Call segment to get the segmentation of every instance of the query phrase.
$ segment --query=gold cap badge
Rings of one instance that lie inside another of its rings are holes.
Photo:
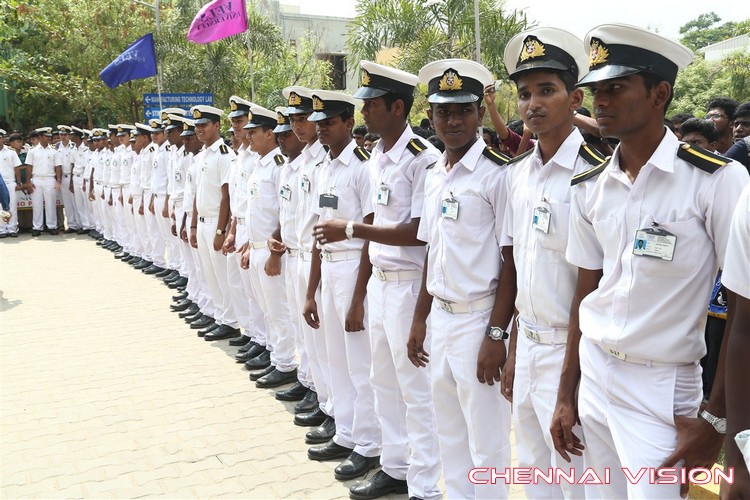
[[[162,112],[161,114],[161,118],[162,120],[166,120],[168,115],[166,112]]]
[[[596,66],[606,63],[609,56],[609,51],[602,41],[594,38],[591,42],[589,58],[589,68],[591,69]]]
[[[277,114],[277,124],[280,125],[284,125],[285,123],[285,118],[283,114],[279,112]]]
[[[238,108],[236,101],[232,100],[230,100],[230,110],[232,111],[236,111]]]
[[[362,70],[362,77],[361,82],[363,86],[369,86],[371,82],[371,77],[368,71],[366,70]]]
[[[302,104],[302,99],[297,93],[293,92],[292,91],[289,95],[288,100],[288,105],[291,106],[298,106]]]
[[[183,125],[183,130],[189,130],[189,124],[186,122],[184,122]]]
[[[545,48],[543,44],[536,38],[532,36],[528,36],[524,42],[521,52],[519,56],[520,61],[524,61],[545,55]]]
[[[444,74],[442,78],[439,83],[439,91],[453,91],[462,90],[463,82],[459,75],[453,70],[449,68]]]
[[[322,111],[324,108],[324,103],[319,97],[315,96],[313,96],[313,110],[316,111]]]
[[[196,119],[200,119],[202,116],[201,110],[195,109],[193,111],[193,118]]]
[[[160,128],[161,124],[159,121],[155,119],[151,119],[149,122],[149,124],[151,128]]]

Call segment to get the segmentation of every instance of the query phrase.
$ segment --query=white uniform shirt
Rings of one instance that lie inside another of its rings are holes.
[[[204,217],[218,217],[222,198],[221,186],[230,182],[231,164],[236,158],[236,154],[219,139],[204,151],[201,159],[197,176],[196,205],[198,215]]]
[[[154,143],[148,143],[150,144],[143,148],[139,154],[141,157],[141,187],[144,192],[146,191],[151,192],[151,182],[153,170],[153,158],[156,153],[158,146]]]
[[[516,269],[518,290],[516,304],[521,319],[530,325],[555,328],[568,327],[570,308],[577,281],[577,267],[567,262],[565,255],[568,240],[571,193],[571,177],[595,167],[577,155],[584,138],[575,127],[548,163],[543,164],[538,142],[531,155],[512,164],[506,177],[506,186],[508,202],[504,219],[502,246],[513,246],[513,255]],[[544,233],[544,225],[532,226],[534,214],[537,208],[547,209],[550,217],[548,231]]]
[[[245,215],[249,242],[260,242],[264,241],[275,231],[279,224],[279,179],[282,166],[276,163],[277,158],[284,160],[278,147],[256,160],[249,177],[247,188],[247,205]]]
[[[97,168],[101,173],[101,180],[103,184],[108,186],[111,173],[111,163],[113,152],[107,148],[103,148],[100,153],[99,159],[99,163]]]
[[[129,187],[131,183],[132,166],[134,162],[134,153],[131,146],[124,146],[121,151],[120,164],[120,184],[125,187]]]
[[[297,208],[299,201],[299,173],[303,155],[299,155],[292,161],[287,160],[281,168],[281,173],[279,179],[279,188],[278,192],[279,200],[279,209],[280,231],[282,240],[287,247],[291,249],[299,249],[299,241],[296,229],[296,220]]]
[[[173,202],[182,202],[184,198],[185,184],[186,180],[187,158],[187,153],[182,145],[179,149],[178,157],[175,157],[172,174],[172,182],[170,196],[170,200]]]
[[[111,157],[109,173],[108,184],[113,187],[118,187],[121,183],[121,164],[124,150],[124,146],[120,145],[115,147]]]
[[[311,252],[315,241],[312,231],[318,220],[316,209],[319,201],[315,194],[320,167],[327,154],[321,142],[317,141],[311,145],[305,145],[301,154],[301,161],[298,179],[297,191],[299,195],[299,201],[297,207],[297,234],[300,251]]]
[[[571,210],[571,227],[566,256],[571,263],[581,268],[604,271],[599,287],[584,299],[578,311],[581,333],[593,342],[623,354],[664,363],[682,364],[694,362],[706,354],[704,335],[706,308],[718,268],[722,267],[726,250],[731,216],[741,191],[748,182],[747,170],[737,162],[732,162],[711,174],[675,156],[680,145],[674,133],[665,129],[665,136],[632,184],[619,164],[619,150],[615,151],[610,163],[597,179],[585,181],[574,188]],[[636,231],[648,228],[664,229],[677,237],[672,261],[633,254]],[[577,189],[583,184],[595,182],[593,188]]]
[[[725,257],[722,278],[722,283],[729,289],[745,298],[750,299],[750,185],[748,185],[743,192],[736,207],[732,220],[730,234]]]
[[[130,190],[131,194],[134,198],[143,196],[142,195],[143,190],[141,184],[142,155],[133,151],[131,159],[131,166],[129,175],[130,179]]]
[[[152,157],[151,190],[154,193],[160,195],[166,195],[168,184],[168,171],[169,149],[169,144],[166,140],[158,149]]]
[[[15,168],[16,167],[21,165],[20,159],[15,151],[7,146],[3,146],[0,150],[0,174],[7,186],[9,191],[14,190],[16,185]]]
[[[55,177],[55,166],[60,165],[57,162],[57,151],[51,146],[44,148],[39,144],[29,151],[26,158],[26,164],[32,165],[32,177],[36,177],[40,178],[47,177]]]
[[[230,205],[232,214],[236,217],[244,218],[247,210],[247,190],[248,180],[253,166],[258,159],[258,155],[248,148],[243,145],[238,149],[236,160],[232,163],[232,170],[230,178]]]
[[[407,147],[412,139],[419,138],[408,125],[392,148],[387,152],[383,152],[383,142],[379,141],[374,148],[369,162],[374,212],[373,225],[392,226],[409,223],[412,219],[421,217],[424,200],[424,180],[428,171],[427,167],[436,163],[440,156],[440,152],[426,141],[419,141],[424,145],[424,150],[415,154]],[[386,245],[372,241],[369,246],[369,257],[372,264],[384,270],[422,270],[427,249],[422,246],[402,246]]]
[[[101,183],[103,176],[103,164],[101,159],[104,153],[100,150],[101,151],[93,151],[89,159],[89,175],[93,169],[93,177],[95,182]]]
[[[337,208],[321,207],[318,202],[315,206],[314,210],[319,216],[320,222],[335,219],[353,220],[360,223],[366,215],[373,213],[373,202],[368,161],[360,160],[355,154],[356,142],[352,140],[335,159],[331,159],[329,152],[320,168],[316,190],[315,199],[320,202],[321,196],[328,195],[333,195],[337,197]],[[350,250],[361,250],[365,240],[354,238],[333,243],[318,244],[319,249],[332,252]]]
[[[183,146],[177,147],[171,144],[168,149],[169,153],[167,159],[167,194],[169,194],[171,200],[175,187],[174,183],[176,170],[178,169],[178,162],[180,162],[184,148]]]
[[[70,175],[72,172],[76,151],[74,143],[69,142],[67,146],[60,143],[57,148],[58,157],[56,161],[56,165],[60,165],[62,168],[62,175]]]
[[[83,143],[75,148],[75,152],[73,162],[73,166],[72,173],[77,176],[84,174],[86,168],[88,147]]]
[[[506,199],[504,182],[509,167],[499,165],[483,155],[486,146],[482,140],[478,139],[459,162],[454,165],[450,171],[446,170],[447,157],[444,153],[435,166],[429,171],[425,180],[425,200],[417,238],[428,243],[427,291],[432,295],[448,302],[463,302],[477,300],[495,294],[501,265],[500,243]],[[440,217],[443,203],[447,198],[459,202],[457,219]]]
[[[195,155],[188,153],[185,158],[186,168],[186,177],[184,194],[183,199],[183,206],[185,207],[185,211],[192,216],[192,209],[195,199],[195,195],[197,188],[197,181],[198,165],[201,160],[204,151],[202,151]]]

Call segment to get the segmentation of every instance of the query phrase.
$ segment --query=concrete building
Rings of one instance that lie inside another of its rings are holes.
[[[301,14],[299,6],[289,5],[280,5],[278,0],[260,0],[255,4],[259,11],[268,16],[271,21],[280,26],[284,37],[290,44],[295,45],[299,39],[304,37],[309,33],[313,34],[320,44],[317,53],[318,57],[329,61],[333,67],[331,78],[334,89],[353,92],[357,87],[357,79],[355,73],[356,68],[348,68],[347,52],[345,47],[349,18],[332,16]]]
[[[698,50],[698,52],[704,54],[706,61],[718,61],[722,60],[731,54],[737,52],[741,52],[746,54],[750,53],[750,35],[744,34],[713,44],[709,45]]]

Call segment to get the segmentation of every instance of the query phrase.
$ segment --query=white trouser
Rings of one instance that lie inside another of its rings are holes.
[[[353,295],[359,267],[359,258],[334,262],[325,261],[321,263],[322,290],[321,295],[323,312],[321,318],[325,323],[325,333],[327,352],[333,354],[328,360],[331,374],[331,389],[336,405],[336,433],[333,439],[339,445],[354,449],[358,453],[366,457],[373,457],[379,455],[381,450],[381,431],[375,414],[373,390],[370,384],[371,356],[368,329],[357,332],[345,332],[344,325]],[[366,302],[364,324],[367,325]]]
[[[171,229],[174,221],[171,217],[171,212],[172,202],[170,201],[170,208],[168,217],[163,217],[162,210],[158,210],[157,214],[161,217],[161,225],[167,250],[167,267],[173,270],[182,271],[184,266],[179,248],[179,238],[173,234]],[[163,200],[160,200],[160,204],[163,210]]]
[[[446,312],[433,301],[428,327],[432,348],[431,354],[433,395],[447,498],[507,498],[509,489],[502,480],[492,484],[475,485],[469,481],[469,472],[475,467],[493,467],[500,470],[511,467],[510,424],[510,404],[503,398],[498,384],[490,386],[477,381],[477,356],[488,325],[491,310],[454,314]]]
[[[85,229],[89,229],[92,227],[90,214],[91,208],[88,198],[88,192],[83,190],[83,182],[84,178],[83,175],[73,175],[73,181],[75,204],[79,218],[80,228]]]
[[[245,318],[246,324],[242,325],[245,330],[245,335],[249,336],[253,341],[264,347],[268,345],[269,330],[264,313],[261,309],[253,287],[252,281],[251,272],[240,267],[239,272],[240,283],[243,290],[243,295],[247,298],[248,316]],[[239,243],[247,241],[247,229],[244,223],[236,225],[236,233],[235,242]],[[239,261],[241,254],[237,253],[236,257]]]
[[[126,251],[131,254],[136,254],[136,253],[140,247],[140,243],[138,240],[134,211],[134,204],[127,203],[131,195],[130,185],[122,187],[123,201],[124,227],[127,234],[127,242]]]
[[[593,468],[602,479],[606,467],[611,471],[611,484],[587,487],[587,493],[592,492],[595,498],[647,498],[651,499],[680,498],[680,484],[650,484],[648,472],[632,485],[621,469],[626,467],[634,477],[641,468],[657,468],[676,449],[677,433],[673,415],[696,417],[702,398],[701,368],[698,362],[677,366],[648,366],[626,362],[611,356],[584,336],[580,343],[581,380],[579,388],[578,412],[586,438],[587,452],[585,456],[586,467]]]
[[[177,201],[174,205],[175,220],[170,220],[170,224],[174,224],[177,236],[171,235],[175,242],[175,248],[177,253],[179,253],[179,267],[177,269],[181,276],[189,278],[192,267],[188,261],[191,257],[189,244],[183,241],[180,236],[180,231],[181,223],[185,214],[182,200]]]
[[[32,183],[35,188],[32,195],[33,229],[38,231],[42,230],[46,216],[46,227],[49,229],[57,229],[57,223],[55,177],[32,177]]]
[[[109,186],[105,186],[103,190],[104,192],[104,200],[102,200],[103,214],[104,235],[107,240],[115,240],[114,229],[114,224],[113,220],[114,216],[113,212],[114,208],[114,197],[112,194],[113,189]],[[110,205],[110,198],[112,198],[112,205]]]
[[[188,284],[186,290],[191,301],[197,304],[203,314],[212,317],[215,315],[215,307],[208,293],[208,287],[199,254],[197,249],[190,246],[190,251],[191,257],[188,262],[192,267]],[[187,214],[186,223],[186,227],[189,235],[191,231],[192,219],[191,214]]]
[[[9,211],[11,214],[11,219],[6,223],[0,219],[0,234],[9,234],[18,232],[17,199],[16,191],[15,189],[16,183],[15,179],[12,180],[4,179],[6,185],[9,193]]]
[[[441,498],[442,493],[438,485],[441,469],[437,427],[431,391],[430,363],[424,368],[416,368],[407,357],[407,343],[413,314],[422,280],[404,281],[382,281],[373,275],[368,282],[367,296],[372,355],[372,368],[371,381],[375,396],[377,412],[382,429],[382,447],[381,462],[383,471],[393,478],[407,481],[409,495],[425,499]],[[430,352],[429,343],[426,339],[425,351]]]
[[[271,364],[282,372],[292,372],[297,366],[294,345],[295,333],[291,320],[286,294],[284,277],[286,256],[282,257],[281,275],[271,277],[265,273],[264,267],[270,253],[267,247],[250,249],[250,264],[249,271],[255,296],[264,315],[268,326],[267,348],[271,351]]]
[[[103,218],[104,220],[103,207],[102,205],[104,200],[101,199],[101,195],[103,188],[101,181],[94,181],[92,208],[94,215],[95,228],[99,234],[103,235],[104,227]]]
[[[291,325],[294,333],[293,341],[299,358],[298,372],[297,376],[300,383],[307,388],[314,388],[310,371],[310,366],[307,352],[305,348],[301,324],[304,320],[302,314],[302,306],[298,300],[298,266],[301,265],[297,253],[293,255],[287,254],[285,258],[284,268],[282,273],[285,281],[285,289]]]
[[[131,235],[128,226],[126,212],[126,208],[130,207],[127,203],[127,196],[123,187],[113,188],[113,207],[115,230],[115,234],[118,242],[126,252],[130,247]],[[121,197],[123,201],[119,201]]]
[[[546,471],[550,468],[559,468],[567,472],[572,468],[579,475],[584,469],[584,458],[571,455],[571,463],[566,462],[554,449],[550,428],[556,401],[559,383],[566,347],[564,343],[555,345],[535,343],[520,332],[517,339],[515,373],[513,388],[513,415],[519,468],[536,468]],[[561,484],[549,484],[542,481],[524,485],[524,490],[527,498],[542,499],[585,498],[585,486],[561,481]],[[581,426],[575,425],[572,431],[583,441]]]
[[[75,194],[75,187],[73,188],[74,192],[70,193],[70,182],[73,177],[72,174],[63,174],[61,185],[61,196],[66,216],[67,224],[68,228],[73,229],[80,229],[80,220],[78,214],[78,210],[76,206]]]
[[[174,236],[171,233],[171,217],[164,218],[162,212],[166,195],[164,194],[157,194],[154,200],[155,220],[155,224],[161,239],[164,251],[161,255],[164,256],[164,265],[158,266],[171,269],[175,269],[175,256],[174,254],[176,249],[173,245],[173,240]]]
[[[145,256],[145,250],[146,246],[145,241],[147,237],[147,228],[144,216],[139,215],[138,211],[142,201],[142,197],[137,194],[133,194],[132,212],[131,217],[133,227],[132,238],[132,251],[131,253],[141,258]]]
[[[161,214],[155,209],[159,205],[158,200],[164,201],[161,197],[154,198],[155,213],[152,214],[149,209],[150,200],[153,195],[149,193],[148,195],[144,194],[144,214],[146,218],[149,238],[151,243],[151,253],[148,259],[155,265],[162,268],[166,267],[165,250],[165,243],[162,232],[159,226],[160,219],[162,219]]]
[[[227,282],[227,272],[228,258],[219,251],[214,250],[213,243],[216,233],[216,217],[206,218],[206,222],[198,222],[197,233],[198,252],[204,273],[208,291],[215,309],[214,320],[219,324],[235,328],[239,326],[234,317]]]
[[[315,300],[318,305],[318,313],[320,321],[320,327],[316,330],[310,327],[302,318],[300,323],[301,327],[301,334],[303,338],[307,355],[312,383],[309,387],[317,393],[320,409],[329,416],[335,418],[334,409],[334,403],[331,391],[330,368],[328,360],[325,331],[325,324],[323,320],[323,314],[320,287],[316,291]],[[301,253],[299,260],[298,273],[297,294],[300,307],[298,314],[302,317],[302,312],[305,303],[311,265],[311,260],[304,260]]]

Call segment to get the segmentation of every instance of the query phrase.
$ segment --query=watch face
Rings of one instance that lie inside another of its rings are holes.
[[[724,418],[718,418],[714,426],[718,433],[725,434],[726,432],[726,419]]]
[[[503,336],[503,332],[502,329],[495,327],[489,329],[489,336],[494,340],[502,340]]]

